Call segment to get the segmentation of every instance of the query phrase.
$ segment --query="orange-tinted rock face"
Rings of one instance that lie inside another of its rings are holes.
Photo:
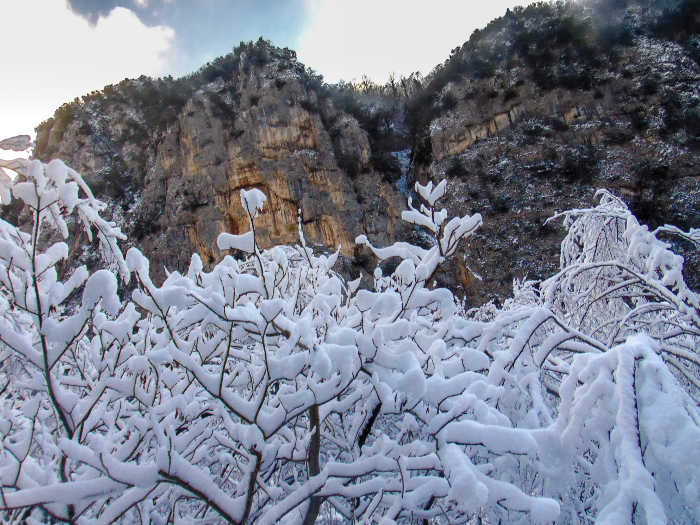
[[[273,55],[279,50],[270,49],[270,61],[252,68],[243,56],[238,70],[194,90],[166,127],[149,128],[146,111],[127,100],[108,103],[104,101],[84,103],[77,118],[72,121],[58,140],[56,130],[44,130],[56,155],[87,175],[88,182],[108,191],[100,196],[123,208],[120,214],[125,232],[151,259],[155,280],[163,279],[164,270],[185,270],[192,252],[198,252],[206,264],[222,257],[215,244],[220,232],[241,233],[250,228],[240,201],[240,189],[260,188],[269,198],[256,223],[261,248],[298,241],[297,217],[300,212],[307,241],[352,255],[355,236],[366,232],[382,243],[392,238],[403,201],[395,187],[371,169],[369,140],[354,118],[335,109],[329,100],[319,100],[317,92],[305,85],[305,69],[292,58]],[[351,177],[340,168],[337,155],[347,155],[360,160],[361,171]],[[143,131],[135,138],[128,122]],[[145,81],[137,80],[132,83],[143,88]]]

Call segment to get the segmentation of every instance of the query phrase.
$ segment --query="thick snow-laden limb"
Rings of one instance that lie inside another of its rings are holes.
[[[447,180],[441,180],[434,188],[431,180],[425,185],[421,185],[418,181],[415,185],[415,190],[427,203],[431,208],[436,204],[434,203],[445,195],[447,187]]]
[[[5,492],[1,497],[4,509],[11,509],[41,505],[49,502],[67,505],[85,500],[90,501],[97,497],[103,497],[124,488],[120,483],[107,479],[88,479],[80,481],[60,483],[21,490],[13,492]]]
[[[645,336],[635,336],[604,354],[583,354],[575,359],[569,376],[564,382],[560,391],[562,398],[559,417],[552,427],[539,436],[549,457],[545,460],[570,477],[579,469],[588,474],[585,490],[569,494],[571,498],[587,497],[573,504],[594,505],[598,513],[596,523],[607,524],[632,522],[642,514],[646,523],[691,523],[700,519],[696,503],[699,497],[700,461],[695,454],[688,453],[700,446],[697,408],[689,397],[679,387],[659,356],[656,342]],[[574,480],[552,479],[552,487],[573,487]]]
[[[373,289],[359,289],[359,280],[347,282],[332,270],[338,254],[316,255],[305,243],[300,221],[300,246],[260,250],[254,224],[266,197],[257,189],[240,192],[251,230],[240,235],[221,234],[218,247],[245,253],[240,259],[228,255],[208,269],[195,254],[186,273],[172,272],[160,286],[150,279],[148,259],[135,247],[121,258],[118,229],[99,217],[100,207],[79,176],[60,162],[12,161],[25,175],[0,181],[3,199],[21,198],[36,221],[30,232],[0,221],[0,515],[8,519],[86,523],[326,523],[336,520],[365,523],[645,523],[697,521],[699,460],[687,452],[698,448],[698,413],[692,397],[698,386],[697,296],[682,282],[681,260],[635,219],[618,199],[605,193],[599,207],[562,214],[569,232],[562,246],[562,269],[548,281],[515,283],[513,300],[466,314],[448,290],[429,288],[432,274],[482,222],[478,215],[452,219],[434,207],[446,190],[446,183],[415,188],[426,203],[403,216],[435,239],[428,251],[403,242],[381,249],[360,238],[379,258],[400,257],[390,276],[376,272]],[[112,271],[78,268],[64,276],[58,267],[68,256],[67,242],[41,242],[49,228],[69,236],[75,219],[96,229],[136,288],[128,294]]]
[[[682,277],[683,258],[671,251],[670,245],[660,240],[635,218],[621,200],[602,189],[598,194],[601,202],[596,208],[569,211],[559,215],[569,230],[562,244],[561,271],[541,284],[539,289],[543,304],[574,327],[608,346],[620,344],[631,334],[646,333],[658,341],[660,353],[680,380],[690,387],[690,392],[696,399],[700,398],[700,361],[697,350],[700,336],[700,296],[688,288]],[[676,231],[665,226],[664,231]]]
[[[675,235],[683,238],[693,243],[696,247],[700,246],[700,228],[692,228],[687,232],[685,232],[679,228],[673,225],[667,224],[663,226],[658,228],[654,232],[654,234],[663,233],[667,233]]]

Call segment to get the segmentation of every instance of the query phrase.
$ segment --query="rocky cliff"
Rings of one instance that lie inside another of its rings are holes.
[[[131,79],[66,105],[38,129],[36,155],[43,158],[59,156],[88,176],[88,181],[114,206],[114,214],[134,242],[151,257],[157,280],[166,268],[183,270],[194,250],[208,263],[221,256],[214,244],[218,232],[247,230],[237,190],[259,186],[270,198],[259,225],[266,244],[295,242],[298,209],[308,238],[331,249],[341,245],[349,271],[370,270],[374,262],[353,247],[353,237],[363,232],[379,245],[400,238],[426,242],[418,231],[401,228],[398,217],[412,181],[448,177],[451,186],[449,206],[451,213],[481,212],[485,218],[483,229],[459,258],[439,279],[474,304],[507,296],[514,278],[542,278],[557,269],[561,229],[544,221],[557,211],[592,204],[595,188],[606,187],[625,198],[640,220],[654,227],[667,222],[687,228],[700,226],[700,15],[697,3],[687,0],[591,0],[579,3],[540,3],[510,11],[475,34],[424,80],[406,79],[390,86],[328,86],[296,60],[294,52],[276,48],[263,41],[243,45],[184,79]],[[697,252],[677,242],[686,259],[687,279],[697,288],[700,263]]]
[[[299,213],[308,240],[352,257],[355,237],[363,232],[383,242],[399,234],[396,223],[402,204],[398,190],[372,164],[368,136],[352,116],[335,108],[330,98],[319,96],[318,78],[297,62],[293,51],[278,49],[262,41],[241,46],[232,54],[210,64],[189,78],[152,80],[145,77],[105,88],[61,109],[54,118],[39,128],[37,156],[62,158],[84,174],[100,196],[109,200],[113,214],[131,239],[152,259],[155,279],[163,279],[165,270],[186,270],[191,252],[198,252],[206,264],[222,257],[215,244],[219,232],[245,232],[249,227],[239,196],[241,188],[260,187],[269,198],[257,225],[263,246],[296,242]],[[357,168],[350,174],[338,165],[350,158]]]
[[[414,113],[414,174],[417,178],[448,177],[452,186],[449,206],[454,214],[479,210],[484,216],[484,226],[465,252],[468,273],[455,266],[443,278],[452,289],[461,289],[477,303],[488,297],[499,299],[509,292],[513,278],[543,278],[557,269],[560,229],[544,221],[558,211],[593,204],[596,188],[608,188],[625,199],[640,220],[653,228],[668,222],[687,228],[700,226],[700,80],[698,24],[700,20],[699,4],[688,2],[601,1],[572,4],[538,4],[512,11],[477,33],[432,74],[408,106]],[[686,277],[693,286],[699,287],[700,259],[695,249],[678,242],[676,248],[686,256]]]

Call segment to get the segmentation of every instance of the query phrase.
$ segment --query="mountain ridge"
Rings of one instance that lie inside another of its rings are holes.
[[[371,270],[373,263],[362,249],[353,247],[353,238],[362,232],[380,244],[398,237],[421,243],[420,232],[400,228],[398,221],[404,193],[412,181],[448,177],[451,187],[450,212],[484,211],[485,227],[456,264],[440,276],[440,281],[475,303],[507,296],[513,278],[540,278],[557,266],[558,233],[543,221],[558,209],[590,202],[594,188],[605,186],[622,195],[642,220],[653,226],[670,221],[686,228],[699,226],[698,157],[698,9],[690,2],[605,0],[600,2],[540,4],[510,11],[477,33],[423,80],[411,76],[383,86],[343,84],[324,86],[321,77],[298,62],[293,51],[273,47],[265,40],[244,44],[183,79],[128,80],[58,109],[54,118],[38,127],[36,157],[59,156],[87,175],[100,194],[111,199],[127,232],[158,265],[178,270],[189,261],[167,254],[173,245],[181,256],[197,250],[206,263],[216,261],[215,236],[221,231],[239,231],[243,215],[236,205],[235,189],[259,185],[272,195],[262,231],[270,243],[295,242],[298,208],[310,239],[333,249],[340,243],[344,248],[345,271]],[[697,256],[687,251],[687,268],[697,268]]]

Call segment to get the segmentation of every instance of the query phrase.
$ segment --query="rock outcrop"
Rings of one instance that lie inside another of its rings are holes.
[[[687,229],[700,226],[700,126],[700,65],[692,43],[698,41],[697,30],[665,36],[658,11],[629,2],[606,21],[599,20],[601,6],[539,4],[496,20],[461,48],[425,84],[422,100],[433,101],[423,120],[424,133],[414,150],[423,153],[414,166],[414,176],[419,179],[448,177],[450,184],[448,205],[452,214],[480,211],[484,216],[484,224],[465,251],[466,264],[456,264],[442,275],[443,283],[478,304],[489,298],[499,300],[509,295],[514,279],[540,279],[552,274],[558,267],[558,249],[563,232],[556,224],[544,222],[559,210],[593,205],[596,188],[608,188],[625,199],[640,221],[654,228],[668,222]],[[693,247],[669,238],[686,258],[686,279],[693,287],[700,288],[700,257]],[[618,30],[627,23],[628,36],[610,44],[596,44],[605,23]],[[595,51],[582,58],[580,49],[586,46]],[[580,31],[579,42],[572,42],[569,36]],[[486,66],[474,58],[492,57]]]
[[[131,239],[150,257],[155,280],[163,279],[165,270],[185,270],[191,253],[197,252],[207,264],[222,257],[215,243],[220,232],[242,233],[250,228],[241,204],[240,189],[260,188],[269,198],[257,224],[261,246],[297,242],[299,213],[307,240],[352,256],[355,237],[363,232],[383,243],[397,235],[397,220],[402,204],[398,190],[372,167],[369,139],[353,117],[339,110],[312,85],[311,74],[296,61],[294,53],[262,42],[240,48],[229,59],[229,72],[203,74],[176,88],[187,93],[168,119],[159,121],[151,112],[164,111],[163,86],[147,78],[129,81],[77,103],[67,124],[51,121],[40,130],[38,155],[60,157],[85,174],[101,196],[109,198],[113,212]],[[352,176],[339,167],[338,157],[358,159],[359,166]],[[140,105],[133,101],[150,93],[152,99]]]

